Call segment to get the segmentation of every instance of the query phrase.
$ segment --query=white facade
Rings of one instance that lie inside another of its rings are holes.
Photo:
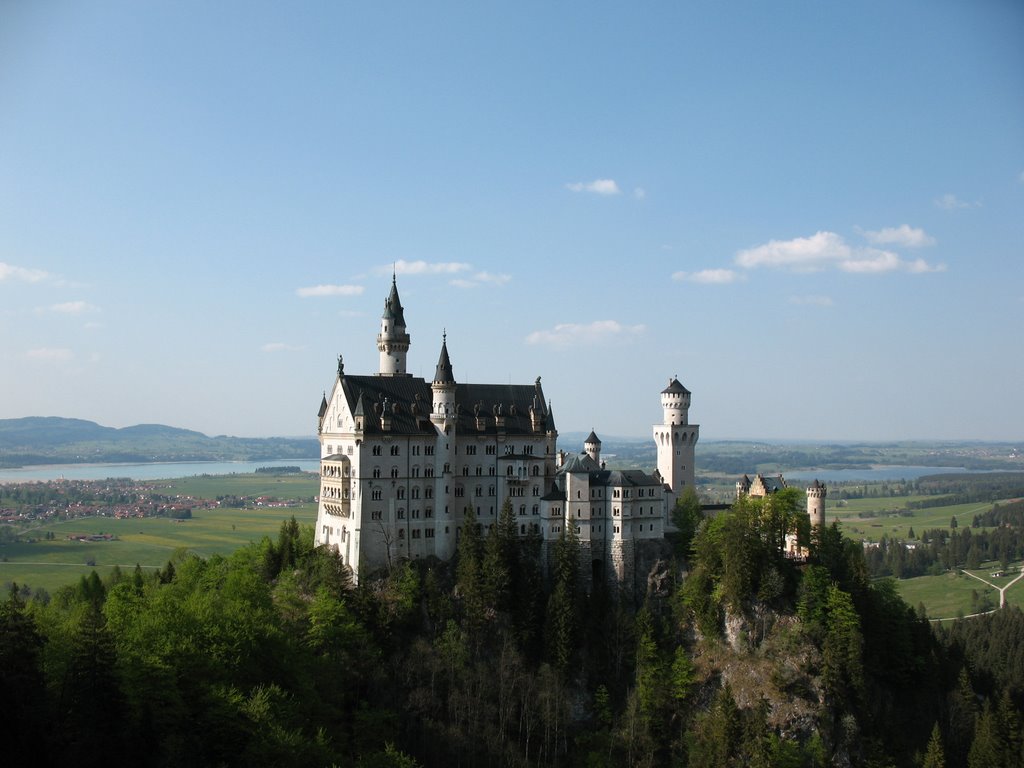
[[[485,532],[496,520],[506,499],[512,504],[520,534],[537,534],[547,543],[558,539],[567,525],[573,525],[584,551],[608,566],[608,579],[622,581],[632,562],[627,545],[639,539],[662,538],[676,493],[693,478],[693,449],[698,429],[686,423],[689,398],[662,397],[666,422],[658,445],[659,473],[606,470],[600,460],[600,441],[592,432],[583,453],[568,457],[557,452],[557,430],[539,380],[523,385],[457,384],[444,339],[433,382],[406,374],[406,354],[411,344],[396,286],[393,282],[377,338],[381,369],[373,375],[348,375],[339,356],[337,377],[320,407],[321,481],[315,543],[334,547],[356,577],[406,558],[453,557],[467,511],[471,509]]]

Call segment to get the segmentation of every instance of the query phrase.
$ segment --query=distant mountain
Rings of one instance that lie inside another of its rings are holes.
[[[38,464],[75,463],[194,461],[255,461],[279,459],[316,459],[319,455],[318,441],[314,438],[241,438],[221,436],[210,437],[196,431],[155,424],[143,424],[120,428],[107,427],[87,420],[52,417],[27,417],[16,419],[0,419],[0,467],[12,467]]]

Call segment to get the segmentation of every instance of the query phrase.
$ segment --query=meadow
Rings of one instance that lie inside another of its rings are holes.
[[[316,517],[317,476],[308,474],[279,476],[254,474],[247,475],[203,476],[147,482],[155,492],[170,496],[178,495],[209,499],[228,496],[255,498],[265,496],[280,500],[295,500],[295,505],[284,507],[253,506],[251,501],[239,508],[194,509],[192,519],[178,520],[162,517],[118,519],[107,517],[87,517],[44,524],[30,529],[32,540],[0,545],[0,584],[15,582],[51,592],[94,571],[104,578],[116,565],[123,570],[134,569],[136,563],[145,569],[161,569],[178,550],[186,550],[205,557],[217,554],[226,555],[265,536],[276,538],[282,522],[294,516],[301,525],[313,525]],[[67,537],[79,535],[110,534],[117,538],[107,541],[77,541]],[[47,532],[53,532],[54,539],[46,539]]]

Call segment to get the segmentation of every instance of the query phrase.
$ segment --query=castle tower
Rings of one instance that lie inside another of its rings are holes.
[[[601,442],[593,430],[584,442],[584,449],[586,454],[597,463],[600,465]]]
[[[666,388],[661,393],[661,402],[663,410],[663,422],[653,426],[653,434],[657,449],[658,461],[658,471],[662,480],[677,498],[685,487],[694,485],[694,467],[695,445],[699,437],[699,425],[688,424],[688,410],[690,405],[691,393],[679,382],[678,378],[673,377]]]
[[[827,487],[816,479],[813,484],[806,489],[807,499],[807,511],[812,528],[825,528],[825,502],[827,494]]]
[[[446,422],[455,417],[455,400],[456,384],[446,344],[446,333],[443,337],[442,347],[431,387],[433,395],[433,402],[431,414],[431,421],[443,428]]]
[[[407,376],[406,369],[406,357],[410,344],[410,337],[406,331],[403,306],[402,308],[400,301],[394,274],[389,297],[385,301],[385,306],[381,321],[381,330],[377,337],[377,344],[380,355],[379,376]]]

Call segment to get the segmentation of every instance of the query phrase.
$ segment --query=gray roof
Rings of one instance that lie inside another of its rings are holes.
[[[668,386],[662,391],[662,394],[670,393],[675,394],[683,394],[687,395],[691,394],[679,381],[675,376],[670,381]]]
[[[499,419],[502,424],[501,432],[507,436],[540,434],[532,428],[531,408],[539,415],[540,433],[555,430],[554,420],[545,405],[545,400],[539,378],[533,385],[493,384],[455,384],[456,428],[463,435],[497,435]],[[432,385],[423,379],[411,376],[347,375],[341,379],[342,390],[353,413],[357,413],[361,398],[365,433],[383,433],[379,418],[386,410],[391,419],[391,428],[388,433],[409,435],[431,433],[436,430],[430,421],[433,399]]]
[[[585,441],[585,444],[590,443],[598,445],[601,445],[601,440],[597,436],[593,429]]]
[[[401,305],[396,282],[394,275],[391,290],[389,296],[385,301],[385,307],[383,317],[393,321],[394,326],[405,327],[404,310]]]

